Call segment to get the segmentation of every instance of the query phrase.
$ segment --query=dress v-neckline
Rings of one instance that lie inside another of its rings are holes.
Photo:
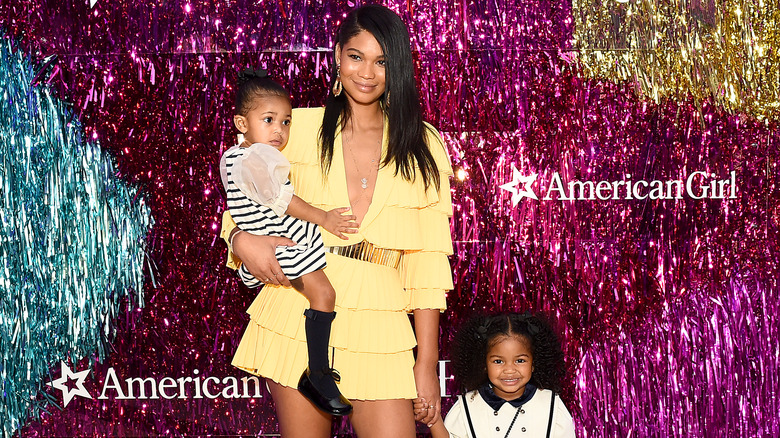
[[[380,164],[377,173],[373,191],[370,202],[363,218],[357,218],[361,229],[375,219],[381,206],[384,202],[389,194],[389,189],[392,184],[392,175],[387,176],[388,166],[382,166],[381,163],[387,151],[387,119],[383,122],[382,149],[379,160]],[[338,198],[343,200],[345,205],[349,205],[352,210],[353,207],[349,195],[346,171],[346,163],[344,143],[344,137],[341,129],[338,129],[334,139],[334,158],[338,156],[337,160],[332,161],[332,171],[339,171],[343,172],[343,177],[338,178],[342,187],[334,187],[341,194],[337,194]],[[340,165],[340,169],[333,169],[334,164]],[[386,180],[389,176],[390,181]]]

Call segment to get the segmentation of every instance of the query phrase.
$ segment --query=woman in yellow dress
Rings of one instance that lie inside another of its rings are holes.
[[[437,375],[439,315],[446,307],[445,291],[453,288],[448,256],[452,251],[449,222],[452,212],[448,179],[452,172],[442,140],[436,130],[422,120],[408,33],[399,16],[383,6],[369,5],[351,11],[340,27],[335,48],[334,83],[325,108],[294,109],[289,142],[283,152],[292,165],[291,180],[299,198],[326,211],[349,204],[360,225],[344,241],[322,229],[327,259],[326,273],[336,292],[336,314],[330,339],[333,366],[340,373],[339,391],[351,401],[354,408],[349,420],[359,437],[415,437],[415,419],[428,424],[440,420],[440,395]],[[331,417],[319,410],[296,389],[307,364],[303,311],[309,306],[305,297],[290,287],[275,258],[275,246],[294,244],[283,237],[260,236],[239,232],[228,213],[223,219],[223,236],[231,246],[228,265],[235,268],[242,261],[252,274],[266,283],[248,309],[250,320],[232,362],[235,366],[267,379],[283,437],[330,437]],[[428,401],[432,408],[415,418],[411,401],[418,396]],[[414,330],[407,314],[414,316]]]

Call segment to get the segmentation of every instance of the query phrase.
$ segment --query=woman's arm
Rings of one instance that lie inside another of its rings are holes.
[[[289,281],[282,271],[275,254],[275,247],[280,246],[294,246],[295,242],[285,237],[271,236],[259,236],[240,230],[232,219],[229,212],[225,211],[223,215],[223,228],[222,233],[229,245],[228,259],[234,262],[240,262],[248,269],[250,273],[264,283],[280,285],[291,287]]]
[[[439,355],[439,309],[413,309],[415,332],[417,339],[417,356],[413,370],[418,393],[418,397],[425,399],[429,405],[435,407],[421,416],[416,416],[416,420],[428,425],[435,424],[441,417],[441,403],[439,382],[437,374]]]
[[[410,293],[410,309],[413,313],[418,346],[417,357],[414,372],[419,395],[434,407],[429,414],[418,420],[430,425],[441,423],[441,403],[439,381],[437,375],[439,352],[439,315],[446,307],[445,291],[453,288],[452,273],[447,256],[452,253],[449,219],[452,215],[449,181],[452,172],[442,139],[435,130],[430,128],[428,142],[440,173],[440,187],[435,197],[430,197],[427,205],[419,211],[423,248],[419,251],[405,251],[402,273],[406,288]]]
[[[251,274],[266,284],[282,285],[288,287],[292,287],[289,281],[282,271],[275,254],[275,248],[278,246],[294,246],[295,242],[285,237],[273,236],[259,236],[246,232],[239,232],[233,239],[233,251],[242,261]]]

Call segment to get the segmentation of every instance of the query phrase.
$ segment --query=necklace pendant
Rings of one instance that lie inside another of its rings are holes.
[[[368,185],[368,182],[367,178],[361,178],[361,186],[363,189],[367,189]]]

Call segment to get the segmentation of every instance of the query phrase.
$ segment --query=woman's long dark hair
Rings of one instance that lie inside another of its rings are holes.
[[[426,189],[433,184],[438,191],[440,184],[439,171],[427,144],[426,129],[422,119],[419,97],[414,76],[414,70],[409,37],[406,27],[400,17],[388,8],[378,5],[366,5],[350,12],[340,26],[336,43],[342,45],[364,30],[372,34],[382,48],[386,61],[386,76],[385,93],[381,96],[380,104],[387,117],[389,126],[388,152],[382,164],[384,166],[394,163],[396,176],[399,172],[405,180],[412,181],[417,177],[415,167],[418,167]],[[329,171],[333,156],[336,130],[340,119],[343,128],[350,119],[351,111],[344,92],[336,98],[331,91],[327,100],[319,137],[322,168],[325,173]],[[336,61],[334,56],[333,71],[336,72]]]

